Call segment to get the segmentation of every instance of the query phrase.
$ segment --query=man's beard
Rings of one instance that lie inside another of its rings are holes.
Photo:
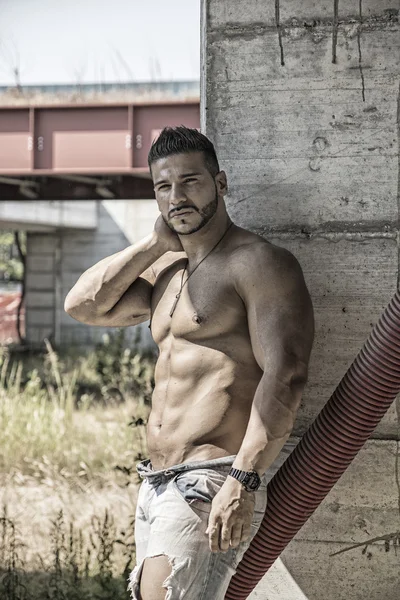
[[[191,230],[183,232],[178,232],[172,224],[163,217],[164,221],[170,229],[179,235],[189,235],[198,231],[206,225],[216,213],[218,206],[218,194],[216,189],[215,198],[211,202],[200,210],[195,207],[191,206],[190,208],[198,212],[202,219],[199,224],[192,228]]]

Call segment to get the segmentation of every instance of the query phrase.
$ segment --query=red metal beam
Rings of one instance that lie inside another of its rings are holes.
[[[163,127],[183,124],[198,129],[200,125],[199,101],[150,102],[102,104],[77,104],[0,107],[0,175],[11,177],[48,176],[61,174],[114,175],[144,177],[148,174],[147,155],[154,137]]]

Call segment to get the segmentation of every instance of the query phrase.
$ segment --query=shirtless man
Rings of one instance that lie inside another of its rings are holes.
[[[196,130],[182,127],[164,129],[149,151],[149,163],[160,214],[151,235],[87,269],[66,297],[65,310],[74,318],[90,325],[129,327],[151,319],[151,332],[159,350],[147,435],[149,458],[136,466],[144,481],[139,490],[135,528],[137,565],[131,574],[129,586],[134,600],[222,600],[238,563],[260,526],[266,507],[266,472],[280,452],[292,430],[305,382],[314,333],[313,309],[300,266],[291,253],[230,222],[224,200],[227,189],[226,173],[220,170],[212,143]]]

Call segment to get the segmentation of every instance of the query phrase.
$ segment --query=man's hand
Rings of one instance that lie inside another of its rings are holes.
[[[209,547],[212,552],[225,552],[229,550],[229,547],[237,547],[240,543],[248,540],[251,532],[251,524],[253,517],[255,505],[255,492],[247,492],[240,482],[229,476],[227,478],[223,485],[213,500],[208,525],[206,532],[209,536]]]
[[[178,235],[169,228],[164,221],[162,215],[159,215],[156,221],[154,228],[155,233],[157,237],[158,242],[165,247],[165,252],[169,251],[178,252],[182,252],[183,248],[179,239]]]

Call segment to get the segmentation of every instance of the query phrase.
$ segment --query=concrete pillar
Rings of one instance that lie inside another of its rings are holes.
[[[316,319],[316,335],[309,380],[294,431],[300,437],[321,409],[358,352],[398,285],[399,153],[399,61],[400,53],[399,0],[278,0],[267,2],[256,0],[202,0],[202,130],[214,141],[222,169],[227,171],[229,190],[228,211],[235,222],[292,251],[301,263],[313,300]],[[314,600],[344,599],[397,600],[399,587],[398,562],[392,546],[386,553],[383,541],[375,543],[363,555],[361,547],[332,558],[330,554],[355,542],[390,533],[398,526],[400,491],[395,483],[396,459],[399,424],[393,405],[357,459],[318,510],[282,555],[283,562],[306,596]],[[268,575],[257,593],[269,594]]]

